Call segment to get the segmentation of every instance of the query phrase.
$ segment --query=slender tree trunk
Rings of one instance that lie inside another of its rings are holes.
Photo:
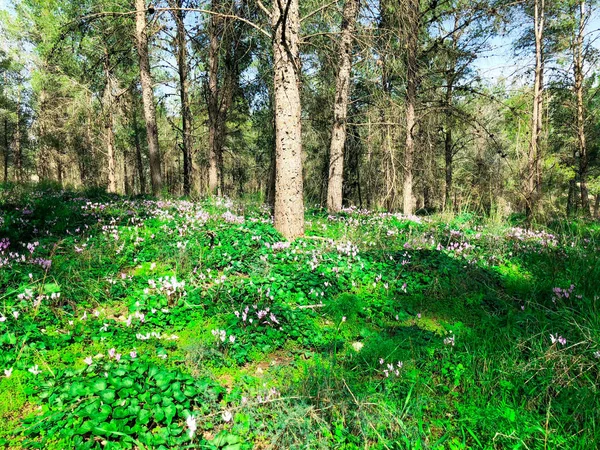
[[[272,16],[273,32],[274,84],[276,147],[276,168],[274,218],[275,228],[287,239],[293,239],[304,234],[304,213],[302,164],[300,81],[299,32],[300,26],[298,0],[274,0]]]
[[[585,0],[579,0],[579,22],[578,31],[575,42],[574,53],[574,72],[575,88],[577,104],[577,128],[578,142],[579,164],[579,176],[583,214],[590,216],[590,205],[587,184],[588,158],[586,145],[585,126],[585,117],[583,93],[583,81],[584,76],[583,69],[583,45],[586,19]]]
[[[447,110],[446,115],[446,125],[444,144],[445,170],[445,186],[444,209],[452,208],[452,194],[453,172],[453,158],[454,154],[452,133],[453,125],[451,107],[452,109],[453,97],[454,73],[452,70],[447,78],[446,94],[446,98],[445,98]]]
[[[4,120],[4,156],[4,164],[3,171],[4,169],[3,179],[4,183],[8,183],[8,168],[10,148],[9,144],[8,129],[8,120],[6,117]]]
[[[341,30],[340,53],[340,58],[336,82],[336,89],[334,111],[334,119],[330,147],[330,153],[327,195],[327,208],[330,213],[338,212],[341,208],[343,195],[344,148],[346,140],[346,127],[348,103],[350,88],[352,61],[353,35],[359,9],[359,0],[346,0],[344,8]]]
[[[595,198],[594,215],[596,219],[600,219],[600,193],[599,193],[597,194],[596,194]]]
[[[104,133],[107,156],[108,183],[107,190],[110,193],[117,193],[116,176],[115,139],[114,134],[113,95],[112,76],[110,70],[110,64],[108,50],[105,49],[104,67],[106,82],[103,96],[104,122],[105,133]]]
[[[537,200],[541,193],[540,172],[539,166],[541,162],[541,153],[540,144],[542,128],[543,73],[543,38],[545,14],[545,0],[535,0],[534,7],[534,26],[535,48],[535,72],[532,117],[531,136],[528,153],[528,164],[526,194],[526,214],[528,222],[531,221]]]
[[[136,162],[140,186],[140,194],[144,195],[145,193],[146,181],[142,153],[142,148],[140,139],[139,134],[139,129],[137,112],[137,108],[136,103],[134,98],[132,104],[132,117],[133,135],[134,143],[136,151]]]
[[[408,10],[407,19],[409,24],[406,39],[407,43],[406,66],[406,140],[404,156],[403,204],[403,214],[410,215],[415,213],[415,204],[413,196],[413,168],[415,147],[414,140],[414,130],[416,125],[415,108],[418,70],[417,65],[417,58],[420,12],[419,0],[408,0]]]
[[[144,114],[146,124],[149,156],[150,171],[152,190],[153,195],[159,195],[162,188],[161,166],[157,124],[153,90],[148,51],[148,43],[145,0],[135,0],[136,10],[136,40],[140,71],[140,76]]]
[[[192,168],[191,152],[192,148],[192,138],[191,134],[192,122],[192,118],[189,101],[189,83],[188,79],[189,69],[187,58],[187,43],[183,11],[181,9],[183,4],[182,0],[176,0],[170,2],[174,7],[179,9],[173,11],[173,16],[176,23],[177,31],[176,41],[180,95],[182,123],[182,142],[183,164],[183,191],[186,196],[190,194],[191,190]]]
[[[23,167],[21,145],[21,131],[20,124],[21,116],[20,112],[21,106],[21,89],[20,86],[17,93],[16,114],[15,132],[14,143],[15,169],[16,170],[15,177],[18,183],[23,181]]]
[[[219,88],[218,78],[219,68],[219,41],[222,34],[222,18],[212,14],[210,18],[208,60],[208,105],[209,127],[209,170],[208,176],[209,192],[212,196],[218,193],[219,185],[219,169],[218,171],[221,149],[219,135]],[[212,0],[211,11],[218,11],[220,7],[220,0]]]

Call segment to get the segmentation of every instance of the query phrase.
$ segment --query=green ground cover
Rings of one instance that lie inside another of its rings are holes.
[[[251,201],[236,204],[224,198],[200,201],[134,199],[54,190],[5,189],[0,191],[0,448],[200,448],[209,449],[326,448],[453,449],[472,448],[557,449],[595,449],[600,441],[600,227],[594,223],[558,222],[529,230],[508,223],[485,220],[465,214],[452,217],[410,217],[349,209],[334,217],[317,210],[307,212],[307,237],[285,243],[272,226],[269,211]]]

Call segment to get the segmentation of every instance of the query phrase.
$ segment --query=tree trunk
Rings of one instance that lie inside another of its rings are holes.
[[[23,181],[23,167],[21,145],[21,134],[20,123],[21,117],[20,113],[21,105],[21,88],[19,88],[17,93],[16,114],[14,145],[15,169],[16,170],[15,177],[18,183]]]
[[[575,41],[574,54],[574,74],[576,98],[577,120],[578,149],[579,153],[579,176],[583,214],[589,216],[591,212],[587,184],[588,158],[586,145],[585,128],[585,117],[583,93],[583,81],[584,76],[583,69],[583,57],[582,53],[583,49],[584,34],[586,21],[585,0],[579,0],[579,23],[577,36]]]
[[[144,195],[145,193],[146,180],[143,162],[141,142],[139,136],[139,129],[137,111],[137,106],[134,98],[132,105],[132,120],[133,134],[134,144],[136,151],[136,162],[139,180],[140,188],[140,194]]]
[[[359,0],[346,0],[344,8],[341,30],[340,53],[340,58],[336,82],[336,89],[334,111],[334,119],[331,138],[327,198],[327,208],[330,213],[338,212],[341,208],[343,195],[344,148],[346,140],[346,130],[347,112],[351,78],[353,35],[359,9]]]
[[[597,194],[596,194],[595,198],[594,215],[596,219],[600,219],[600,193],[599,193]]]
[[[6,117],[4,120],[4,156],[4,167],[3,182],[6,183],[8,182],[8,166],[10,149],[9,145],[8,128],[8,120]]]
[[[181,107],[182,125],[182,142],[183,166],[183,192],[186,196],[190,195],[191,190],[192,166],[191,154],[192,146],[192,137],[191,133],[192,123],[192,118],[189,101],[189,83],[188,79],[189,69],[187,58],[187,43],[183,11],[181,9],[183,4],[182,0],[175,0],[170,3],[177,9],[172,12],[177,28],[176,43]]]
[[[112,78],[110,70],[110,63],[107,49],[105,49],[104,67],[106,82],[102,101],[104,112],[105,143],[107,154],[107,160],[108,182],[107,191],[110,193],[117,193],[116,178],[115,141],[114,132],[113,99],[113,93]]]
[[[403,202],[403,212],[407,215],[412,215],[415,211],[415,205],[413,195],[413,168],[415,147],[414,144],[414,130],[416,123],[415,111],[417,80],[418,73],[417,62],[417,58],[420,10],[419,0],[408,0],[408,10],[407,19],[409,24],[406,39],[407,43],[406,66],[406,140],[404,156]]]
[[[273,31],[274,85],[276,145],[276,168],[274,218],[275,228],[287,239],[293,239],[304,234],[304,212],[302,166],[300,82],[299,34],[300,23],[299,19],[298,0],[274,0],[272,17]]]
[[[453,70],[447,77],[446,98],[446,106],[447,110],[446,115],[446,125],[444,144],[445,168],[445,186],[444,209],[452,209],[452,194],[453,172],[453,158],[454,154],[452,132],[453,125],[451,107],[452,109],[454,76]]]
[[[160,152],[158,138],[158,129],[156,119],[156,112],[155,108],[153,90],[148,51],[148,43],[145,0],[135,0],[136,10],[136,39],[140,70],[140,76],[144,114],[146,124],[148,145],[152,192],[155,196],[159,195],[162,187]]]
[[[219,184],[219,162],[221,149],[219,143],[219,101],[218,82],[219,60],[219,42],[222,32],[222,18],[211,13],[210,20],[209,34],[208,65],[208,106],[209,128],[209,171],[208,176],[209,194],[213,195],[218,194]],[[220,0],[212,0],[211,11],[218,11],[220,4]]]
[[[530,222],[532,218],[537,198],[541,192],[541,188],[539,168],[541,157],[540,143],[542,128],[542,104],[543,82],[543,39],[545,12],[545,0],[535,0],[534,7],[534,26],[535,48],[535,72],[532,115],[531,138],[529,143],[526,194],[526,213],[527,221]]]

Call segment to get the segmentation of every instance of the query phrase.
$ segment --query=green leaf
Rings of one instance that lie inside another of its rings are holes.
[[[111,404],[114,402],[115,398],[116,395],[114,390],[107,389],[100,392],[99,393],[100,398],[104,403]]]

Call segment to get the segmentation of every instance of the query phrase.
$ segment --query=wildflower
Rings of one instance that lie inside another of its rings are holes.
[[[445,345],[449,345],[454,346],[455,344],[455,338],[454,336],[450,336],[450,337],[444,339],[444,341],[443,341]]]
[[[6,378],[8,378],[12,375],[13,369],[14,368],[10,368],[8,369],[4,369],[4,374]]]
[[[121,357],[121,354],[116,354],[115,357],[115,359],[117,362],[120,361]]]
[[[229,337],[230,344],[231,343],[233,344],[235,341],[235,336],[231,335]]]
[[[5,316],[0,313],[0,322],[4,322],[8,319]]]
[[[17,311],[13,311],[12,314],[16,321],[16,318],[17,320],[19,316],[19,312]]]
[[[379,360],[380,365],[383,365],[384,364],[384,360],[385,359],[381,358]]]
[[[108,354],[110,358],[113,358],[115,356],[116,350],[115,348],[112,348],[108,350]]]
[[[227,410],[222,413],[222,418],[225,422],[229,422],[232,420],[233,416],[231,412]]]
[[[197,429],[197,424],[196,417],[192,415],[190,415],[186,420],[186,424],[188,428],[188,432],[190,437],[190,439],[192,439]]]
[[[417,316],[418,319],[421,319],[421,313],[418,313]]]
[[[35,365],[28,369],[29,373],[30,371],[33,375],[37,375],[41,373],[42,372],[39,368],[38,365]]]
[[[134,359],[138,356],[137,355],[136,351],[131,351],[130,354],[129,354],[132,359]]]
[[[352,348],[357,352],[359,352],[364,346],[365,345],[361,342],[357,342],[359,341],[352,343]]]
[[[104,323],[102,327],[101,326],[100,331],[107,332],[108,328],[109,325],[105,323]]]
[[[248,401],[247,397],[243,396],[242,395],[241,401],[242,405],[246,404]]]
[[[346,322],[346,318],[347,320],[346,316],[343,316],[342,318],[342,322]]]
[[[89,356],[84,359],[84,362],[89,366],[93,363],[93,359],[92,356]]]
[[[594,356],[595,358],[600,359],[600,351],[596,351],[595,353],[594,351]]]
[[[566,345],[566,339],[564,337],[560,336],[559,335],[558,342],[562,345]]]

